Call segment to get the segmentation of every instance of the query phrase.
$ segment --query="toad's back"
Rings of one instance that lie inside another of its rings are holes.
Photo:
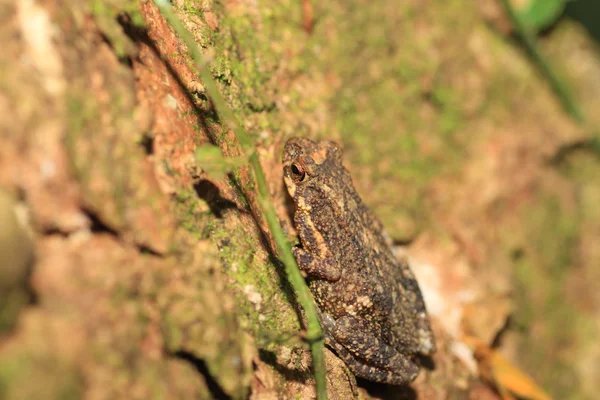
[[[328,189],[314,188],[307,198],[311,211],[309,218],[315,227],[321,234],[324,245],[329,249],[333,258],[341,269],[341,278],[336,281],[309,278],[309,285],[322,312],[329,313],[335,320],[349,313],[358,318],[379,337],[385,338],[391,345],[407,347],[416,352],[420,351],[417,331],[419,318],[415,318],[419,311],[415,304],[416,296],[405,284],[401,275],[401,268],[384,237],[381,225],[356,194],[348,173],[344,170],[339,176],[347,175],[347,179],[340,179],[339,191],[334,202],[331,193]]]

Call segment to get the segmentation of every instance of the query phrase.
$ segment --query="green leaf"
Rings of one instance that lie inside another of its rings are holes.
[[[229,158],[225,157],[217,146],[209,145],[205,145],[197,148],[195,152],[195,158],[197,165],[211,177],[216,180],[223,179],[225,175],[241,165],[248,162],[246,157],[241,156],[239,157]]]
[[[522,10],[518,11],[518,17],[527,29],[534,32],[538,32],[549,27],[556,22],[563,13],[568,0],[531,0]]]

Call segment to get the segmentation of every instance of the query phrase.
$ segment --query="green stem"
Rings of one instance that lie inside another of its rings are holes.
[[[305,312],[308,324],[307,339],[310,345],[318,399],[326,399],[325,363],[323,354],[324,340],[315,304],[293,256],[286,237],[279,223],[268,189],[265,176],[260,163],[257,152],[252,148],[252,142],[249,136],[236,119],[232,111],[221,94],[209,70],[207,62],[195,42],[193,37],[173,12],[170,3],[166,0],[154,0],[162,15],[186,44],[202,80],[207,93],[211,99],[217,111],[228,128],[232,130],[245,151],[250,151],[249,162],[255,176],[258,190],[258,199],[270,230],[273,235],[280,256],[285,268],[287,276],[296,293],[298,300]]]
[[[529,56],[538,67],[540,71],[549,84],[551,88],[559,99],[565,111],[579,123],[584,123],[584,116],[577,104],[571,97],[568,85],[559,78],[544,55],[540,51],[537,46],[534,36],[527,29],[517,15],[509,0],[501,0],[503,6],[512,24],[517,36],[522,42]]]

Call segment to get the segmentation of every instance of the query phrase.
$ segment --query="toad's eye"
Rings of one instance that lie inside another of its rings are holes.
[[[297,183],[301,182],[305,179],[306,175],[306,172],[304,168],[301,164],[295,163],[291,165],[291,175],[293,180]]]

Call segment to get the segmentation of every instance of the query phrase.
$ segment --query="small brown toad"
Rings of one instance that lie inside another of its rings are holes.
[[[316,142],[303,138],[292,138],[286,143],[283,157],[284,179],[288,190],[295,204],[294,222],[301,244],[292,249],[300,268],[306,273],[308,284],[318,306],[327,344],[337,353],[356,376],[375,381],[391,384],[407,384],[416,378],[419,368],[413,357],[418,353],[431,355],[435,350],[435,342],[419,287],[407,263],[398,261],[393,254],[380,223],[358,196],[349,173],[342,164],[342,152],[336,144],[328,141]]]

